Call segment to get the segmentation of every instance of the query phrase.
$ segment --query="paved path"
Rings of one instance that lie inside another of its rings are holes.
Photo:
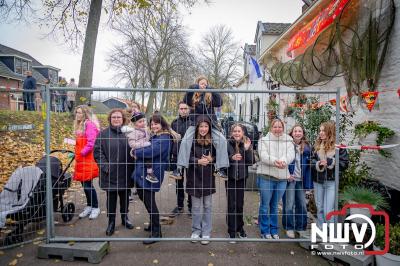
[[[258,243],[254,242],[230,244],[223,242],[215,242],[204,246],[199,243],[194,244],[189,242],[160,242],[146,247],[140,242],[111,242],[111,252],[103,258],[101,265],[214,265],[333,265],[322,258],[311,255],[309,251],[304,250],[296,243]],[[64,225],[59,214],[55,215],[57,236],[98,237],[105,237],[105,231],[107,224],[107,218],[105,212],[105,192],[98,190],[102,212],[97,220],[78,219],[76,215],[70,223]],[[18,260],[16,265],[88,265],[85,261],[65,262],[59,259],[36,259],[37,245],[33,244],[26,244],[21,247],[0,251],[0,265],[7,265],[16,258]],[[142,237],[147,237],[148,233],[143,231],[143,227],[148,223],[148,216],[141,201],[135,195],[135,201],[130,204],[130,218],[136,228],[132,230],[127,230],[120,225],[119,215],[117,215],[117,227],[114,236],[127,237],[133,236]],[[225,192],[222,182],[217,185],[217,192],[213,197],[213,230],[212,237],[227,237],[225,218],[226,207]],[[249,237],[259,238],[258,228],[253,222],[252,217],[257,214],[258,206],[258,192],[245,192],[245,214],[246,222],[245,229]],[[174,219],[172,225],[162,225],[163,237],[190,237],[191,231],[191,220],[187,214],[182,214]],[[166,215],[172,210],[176,203],[174,180],[165,179],[161,193],[157,193],[157,201],[160,211]],[[66,197],[77,204],[77,213],[83,209],[84,199],[83,191],[79,188],[73,189],[66,194]],[[282,231],[281,237],[285,237]]]

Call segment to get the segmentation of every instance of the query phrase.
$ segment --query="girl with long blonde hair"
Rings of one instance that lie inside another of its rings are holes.
[[[311,164],[312,172],[312,176],[314,183],[315,195],[315,199],[317,207],[317,226],[322,228],[322,224],[327,222],[326,215],[330,212],[334,210],[335,202],[335,194],[336,190],[335,185],[335,149],[336,131],[335,124],[332,120],[321,124],[320,128],[319,135],[314,146],[314,151]],[[348,155],[346,149],[339,149],[339,171],[342,172],[348,167]]]
[[[187,104],[191,109],[192,111],[190,115],[192,125],[187,130],[181,142],[177,162],[177,169],[169,177],[176,179],[181,179],[181,173],[183,168],[189,168],[189,163],[190,153],[193,141],[195,137],[195,124],[198,116],[207,116],[211,121],[212,126],[211,131],[213,145],[216,150],[216,164],[215,162],[216,171],[214,175],[223,179],[226,180],[227,176],[223,169],[229,167],[229,160],[227,150],[227,144],[226,139],[222,132],[219,129],[217,118],[215,114],[214,108],[221,107],[223,103],[221,95],[219,93],[209,92],[203,92],[207,89],[211,89],[208,85],[208,79],[204,76],[199,76],[196,80],[196,84],[189,87],[190,90],[197,89],[197,92],[187,92],[184,97],[183,102]]]
[[[304,231],[307,227],[307,208],[305,196],[305,190],[313,188],[312,184],[310,164],[311,151],[311,147],[308,142],[306,136],[306,132],[303,126],[299,124],[295,124],[289,134],[293,138],[293,142],[295,150],[295,160],[289,164],[289,176],[285,193],[283,197],[283,202],[282,225],[286,231],[286,235],[290,238],[295,238],[295,231]]]
[[[98,203],[97,194],[95,189],[93,186],[93,179],[99,176],[99,172],[97,164],[94,159],[93,152],[96,139],[100,129],[99,123],[96,116],[91,111],[89,107],[85,105],[76,106],[75,112],[74,129],[76,139],[75,152],[75,163],[74,180],[80,181],[83,187],[87,202],[87,205],[79,215],[79,218],[83,218],[89,215],[89,219],[96,219],[100,213],[100,209]]]

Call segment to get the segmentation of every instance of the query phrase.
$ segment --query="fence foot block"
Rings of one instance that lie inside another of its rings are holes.
[[[103,257],[108,253],[109,249],[109,242],[82,242],[80,243],[55,243],[43,244],[39,245],[38,250],[38,258],[45,258],[60,257],[66,261],[73,261],[78,258],[81,259],[86,259],[90,263],[100,263]]]

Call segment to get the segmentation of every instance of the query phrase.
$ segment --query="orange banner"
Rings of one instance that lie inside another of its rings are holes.
[[[334,0],[312,20],[291,38],[288,44],[287,52],[288,56],[293,57],[303,53],[308,46],[316,39],[323,30],[333,23],[333,22],[340,14],[349,0]]]

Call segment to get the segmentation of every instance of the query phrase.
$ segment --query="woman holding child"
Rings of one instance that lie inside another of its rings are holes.
[[[148,146],[132,150],[132,155],[135,159],[135,169],[132,175],[132,178],[135,182],[138,195],[141,200],[144,204],[146,209],[150,216],[150,223],[148,228],[145,228],[146,231],[150,231],[150,238],[161,238],[162,236],[159,215],[159,211],[156,202],[155,193],[159,191],[164,178],[164,173],[169,163],[169,157],[174,138],[171,132],[168,124],[160,114],[153,114],[150,120],[150,127],[152,135],[150,139],[150,146]],[[158,182],[151,182],[147,179],[149,166],[151,166],[152,172],[158,180]],[[156,242],[155,240],[147,240],[142,243],[145,244],[152,244]]]

